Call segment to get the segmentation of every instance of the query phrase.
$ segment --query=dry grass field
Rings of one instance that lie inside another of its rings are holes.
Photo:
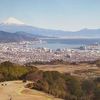
[[[62,64],[58,64],[56,65],[37,65],[36,67],[40,69],[40,70],[49,71],[58,71],[62,73],[64,72],[69,73],[73,72],[77,70],[82,70],[95,69],[95,70],[100,68],[97,68],[99,67],[88,65],[90,64],[83,64],[73,65],[69,64],[69,65]]]
[[[82,64],[75,64],[77,65],[71,64],[66,64],[68,65],[64,64],[50,65],[37,65],[36,67],[40,69],[40,70],[47,71],[58,71],[62,73],[70,73],[70,74],[84,77],[91,75],[89,76],[95,76],[96,75],[100,76],[100,67],[96,67],[95,65],[87,64],[88,63],[84,63]]]

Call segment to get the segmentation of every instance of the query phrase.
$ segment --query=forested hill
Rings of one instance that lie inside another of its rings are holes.
[[[0,42],[13,42],[26,41],[31,41],[38,40],[38,38],[34,36],[31,36],[27,34],[25,34],[22,32],[10,33],[11,32],[0,31]]]

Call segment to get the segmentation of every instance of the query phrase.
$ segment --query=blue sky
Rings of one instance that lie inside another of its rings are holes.
[[[0,21],[7,19],[9,17],[14,17],[24,22],[25,23],[30,25],[39,27],[44,28],[52,29],[65,30],[70,31],[68,30],[74,31],[79,30],[85,28],[100,28],[100,0],[0,0]]]

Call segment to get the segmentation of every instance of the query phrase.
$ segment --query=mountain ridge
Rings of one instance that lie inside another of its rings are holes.
[[[0,42],[15,42],[28,41],[33,41],[40,40],[38,38],[34,36],[34,37],[27,35],[27,36],[22,33],[16,32],[17,33],[13,33],[2,31],[0,31]]]
[[[10,21],[9,21],[9,18],[8,20],[9,24],[3,23],[0,24],[0,30],[3,31],[9,32],[12,33],[18,32],[20,31],[25,32],[32,35],[37,35],[46,37],[50,37],[65,38],[96,38],[100,37],[100,29],[84,29],[77,31],[65,31],[61,30],[47,29],[40,28],[24,24],[21,23],[24,23],[16,19],[12,18],[11,17]],[[12,21],[14,22],[10,22],[11,21]]]

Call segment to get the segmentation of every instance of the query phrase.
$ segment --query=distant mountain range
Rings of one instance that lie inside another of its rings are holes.
[[[0,41],[4,39],[5,37],[5,41],[7,39],[11,39],[12,41],[17,40],[15,41],[24,40],[32,40],[34,38],[49,38],[53,37],[60,38],[99,38],[100,36],[100,29],[85,29],[78,31],[75,32],[67,31],[58,30],[46,29],[39,28],[27,25],[20,21],[14,18],[10,18],[0,24]],[[13,39],[11,38],[12,36],[13,38]]]

